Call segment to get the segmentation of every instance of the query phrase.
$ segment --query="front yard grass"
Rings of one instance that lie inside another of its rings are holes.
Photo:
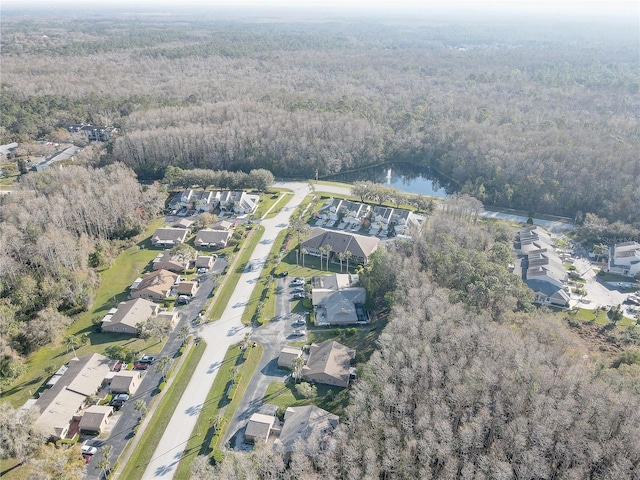
[[[119,477],[123,479],[141,479],[144,472],[177,406],[188,383],[206,348],[206,343],[202,341],[191,347],[178,371],[174,372],[172,383],[165,392],[162,399],[152,413],[153,417],[149,421],[141,439],[130,456]]]
[[[147,248],[150,244],[150,237],[164,219],[160,218],[151,223],[142,235],[143,240],[120,253],[112,266],[100,273],[101,285],[96,291],[93,306],[89,311],[77,316],[73,324],[69,327],[63,336],[74,335],[83,336],[87,340],[84,345],[76,349],[77,356],[99,353],[103,354],[109,346],[124,345],[132,351],[158,353],[163,345],[155,339],[144,340],[127,335],[104,333],[97,332],[92,320],[93,316],[102,315],[127,297],[127,288],[159,252]],[[20,407],[41,387],[41,383],[46,379],[45,368],[52,364],[58,367],[66,363],[73,357],[73,353],[64,348],[62,338],[59,342],[46,345],[30,355],[27,361],[27,372],[19,378],[3,392],[3,399],[15,407]]]
[[[279,214],[281,210],[287,203],[291,199],[291,195],[287,193],[280,193],[279,197],[276,201],[272,209],[268,213],[263,214],[264,218],[269,219],[274,217]],[[262,218],[261,216],[257,218]]]
[[[599,309],[600,310],[577,309],[577,313],[573,314],[570,314],[570,318],[574,318],[586,322],[594,322],[597,324],[605,326],[612,323],[606,311]],[[636,325],[636,320],[624,317],[616,323],[616,327],[626,327]]]
[[[282,195],[280,192],[271,189],[266,193],[261,196],[258,205],[251,218],[262,218],[266,213],[274,204],[278,203]]]
[[[192,435],[187,444],[174,477],[179,480],[186,480],[190,478],[190,464],[197,455],[205,455],[210,456],[220,447],[220,443],[233,416],[259,363],[264,351],[262,345],[256,343],[256,347],[249,347],[247,358],[242,361],[241,356],[242,352],[236,344],[227,349],[223,362],[199,414],[197,431],[201,435]],[[238,374],[240,378],[237,388],[231,401],[227,397],[226,393],[232,377],[232,369],[240,365]],[[223,416],[221,426],[217,431],[211,426],[211,420],[219,415]]]
[[[290,407],[303,406],[312,404],[337,415],[341,416],[349,402],[349,389],[317,384],[317,396],[312,399],[308,399],[298,394],[293,383],[270,382],[262,402],[275,405],[283,409]]]

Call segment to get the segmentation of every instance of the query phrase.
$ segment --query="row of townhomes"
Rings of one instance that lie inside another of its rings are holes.
[[[197,232],[194,244],[196,248],[201,248],[220,249],[227,246],[233,234],[233,222],[222,220],[216,223],[212,228],[202,229]],[[151,242],[153,246],[160,247],[172,247],[185,242],[191,232],[191,226],[193,222],[182,218],[179,222],[169,227],[158,228],[151,237]]]
[[[524,281],[535,293],[535,302],[539,304],[565,308],[569,306],[570,297],[565,286],[568,279],[568,274],[561,259],[554,249],[552,239],[548,232],[537,226],[529,226],[518,231],[516,237],[514,246],[518,259],[515,266],[514,273],[521,274]]]
[[[626,242],[613,245],[610,249],[609,262],[607,270],[612,273],[619,274],[625,276],[634,277],[640,274],[640,243],[634,241],[630,242]]]
[[[323,226],[336,228],[341,230],[356,231],[366,230],[369,235],[384,237],[389,236],[391,229],[395,235],[402,235],[406,234],[410,226],[419,226],[425,221],[426,217],[408,210],[381,206],[374,206],[354,201],[338,199],[332,199],[322,208],[318,211],[315,226]]]
[[[141,381],[140,371],[130,370],[115,371],[113,368],[116,362],[100,354],[93,354],[74,359],[54,373],[46,384],[46,388],[37,399],[28,400],[23,409],[35,408],[37,415],[36,426],[51,439],[69,438],[78,433],[99,434],[104,430],[114,412],[114,407],[107,405],[93,405],[91,399],[105,399],[108,394],[125,393],[133,396]]]
[[[173,205],[193,209],[200,213],[211,212],[217,209],[221,211],[231,211],[239,215],[249,214],[254,212],[259,202],[259,195],[240,191],[212,190],[203,190],[187,189],[179,195]]]

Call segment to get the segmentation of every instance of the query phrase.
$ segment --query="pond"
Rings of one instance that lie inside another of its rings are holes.
[[[370,181],[382,184],[409,193],[422,194],[444,198],[458,191],[458,186],[428,167],[405,164],[385,164],[364,169],[327,176],[321,179],[351,183],[359,181]]]

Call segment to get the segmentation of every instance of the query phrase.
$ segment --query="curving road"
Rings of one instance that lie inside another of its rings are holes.
[[[295,209],[309,192],[308,184],[299,183],[280,183],[276,185],[291,189],[294,193],[285,207],[273,218],[261,222],[265,230],[261,239],[252,254],[250,261],[254,268],[243,273],[235,290],[231,296],[220,320],[205,325],[199,328],[199,334],[207,343],[207,347],[163,435],[143,476],[144,479],[169,479],[173,477],[186,445],[194,430],[199,413],[218,372],[227,350],[231,345],[239,342],[251,328],[241,324],[241,318],[252,291],[258,281],[265,261],[279,232],[287,228],[291,216]]]

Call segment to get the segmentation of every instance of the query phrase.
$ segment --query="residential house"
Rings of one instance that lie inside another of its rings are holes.
[[[172,225],[172,227],[176,228],[185,229],[190,229],[193,225],[195,222],[192,220],[186,218],[182,218],[177,222]]]
[[[137,325],[144,322],[151,317],[156,316],[160,309],[159,305],[143,298],[137,298],[120,303],[117,308],[110,310],[102,320],[101,329],[106,332],[117,333],[122,333],[134,335],[138,334]]]
[[[167,249],[162,252],[158,254],[152,263],[153,270],[160,270],[162,269],[178,273],[185,271],[185,268],[189,269],[189,265],[185,265],[181,260],[176,257],[174,257],[169,249]]]
[[[612,246],[608,268],[609,272],[625,276],[634,277],[640,273],[640,243],[633,241],[616,244]]]
[[[294,347],[285,346],[281,351],[278,360],[278,367],[281,368],[292,369],[294,359],[302,357],[302,351],[300,348]]]
[[[287,459],[302,443],[305,454],[312,455],[332,449],[331,435],[339,423],[339,417],[313,405],[290,407],[285,410],[284,422],[279,436],[274,443],[274,448],[278,451],[283,452]]]
[[[199,283],[195,281],[186,281],[178,283],[180,284],[177,287],[177,295],[183,295],[194,296],[199,288]]]
[[[519,230],[516,236],[515,247],[518,259],[514,273],[521,275],[525,283],[534,291],[536,303],[564,308],[568,307],[570,298],[565,289],[565,283],[568,279],[568,274],[560,258],[552,246],[553,242],[549,233],[537,226],[530,226]]]
[[[122,370],[116,373],[113,377],[110,384],[110,391],[115,394],[119,393],[123,393],[131,395],[135,394],[142,380],[141,373],[137,370]]]
[[[65,438],[68,432],[71,422],[76,418],[86,402],[88,396],[96,394],[103,385],[105,380],[111,369],[112,360],[100,354],[93,354],[70,360],[66,370],[55,372],[59,377],[50,388],[44,390],[34,404],[39,415],[35,423],[45,434],[54,439]]]
[[[312,286],[312,300],[317,324],[344,325],[366,321],[363,305],[366,299],[366,290],[359,283],[359,276],[355,274],[334,274],[322,276],[313,277],[311,282]]]
[[[196,238],[194,244],[196,248],[213,248],[218,249],[226,247],[232,236],[232,232],[227,230],[203,229],[196,234]]]
[[[163,227],[156,230],[151,238],[152,245],[159,247],[172,247],[182,243],[186,240],[189,230],[183,228]]]
[[[86,409],[81,418],[78,427],[81,433],[98,434],[102,433],[108,423],[109,418],[114,414],[113,407],[105,405],[94,405]]]
[[[330,246],[329,258],[335,262],[337,258],[338,253],[350,252],[351,256],[349,263],[353,265],[367,263],[370,256],[378,247],[379,239],[351,233],[333,231],[320,228],[313,228],[308,238],[301,243],[302,247],[311,255],[320,256],[320,248],[326,245]]]
[[[215,230],[219,230],[228,231],[232,229],[235,225],[235,223],[227,220],[219,220],[213,225],[212,229]]]
[[[217,193],[219,201],[219,206],[221,210],[232,211],[239,215],[243,215],[253,213],[257,207],[260,198],[259,195],[249,194],[243,191],[218,191]]]
[[[116,130],[113,126],[96,126],[89,124],[71,124],[66,127],[69,132],[74,133],[80,132],[84,134],[88,141],[98,141],[105,142],[110,140],[111,136]]]
[[[258,413],[254,413],[250,418],[245,431],[245,442],[252,443],[266,442],[274,425],[276,418],[275,416]]]
[[[394,211],[394,209],[390,207],[374,206],[372,209],[372,222],[379,222],[384,228],[388,227],[391,221]]]
[[[196,257],[195,266],[197,268],[204,268],[208,269],[212,268],[215,263],[217,256],[215,255],[199,255]]]
[[[81,148],[76,146],[71,146],[63,150],[55,153],[43,161],[35,165],[35,169],[38,173],[44,170],[55,163],[66,160],[72,160],[79,151],[81,151]]]
[[[311,345],[309,351],[309,357],[306,364],[302,370],[302,377],[307,380],[312,382],[341,387],[348,387],[350,382],[350,366],[355,357],[355,350],[349,348],[335,341],[328,341],[319,345],[315,344]]]
[[[170,293],[179,275],[165,270],[159,270],[148,273],[137,279],[131,287],[130,294],[130,298],[142,298],[159,301],[167,297]]]

